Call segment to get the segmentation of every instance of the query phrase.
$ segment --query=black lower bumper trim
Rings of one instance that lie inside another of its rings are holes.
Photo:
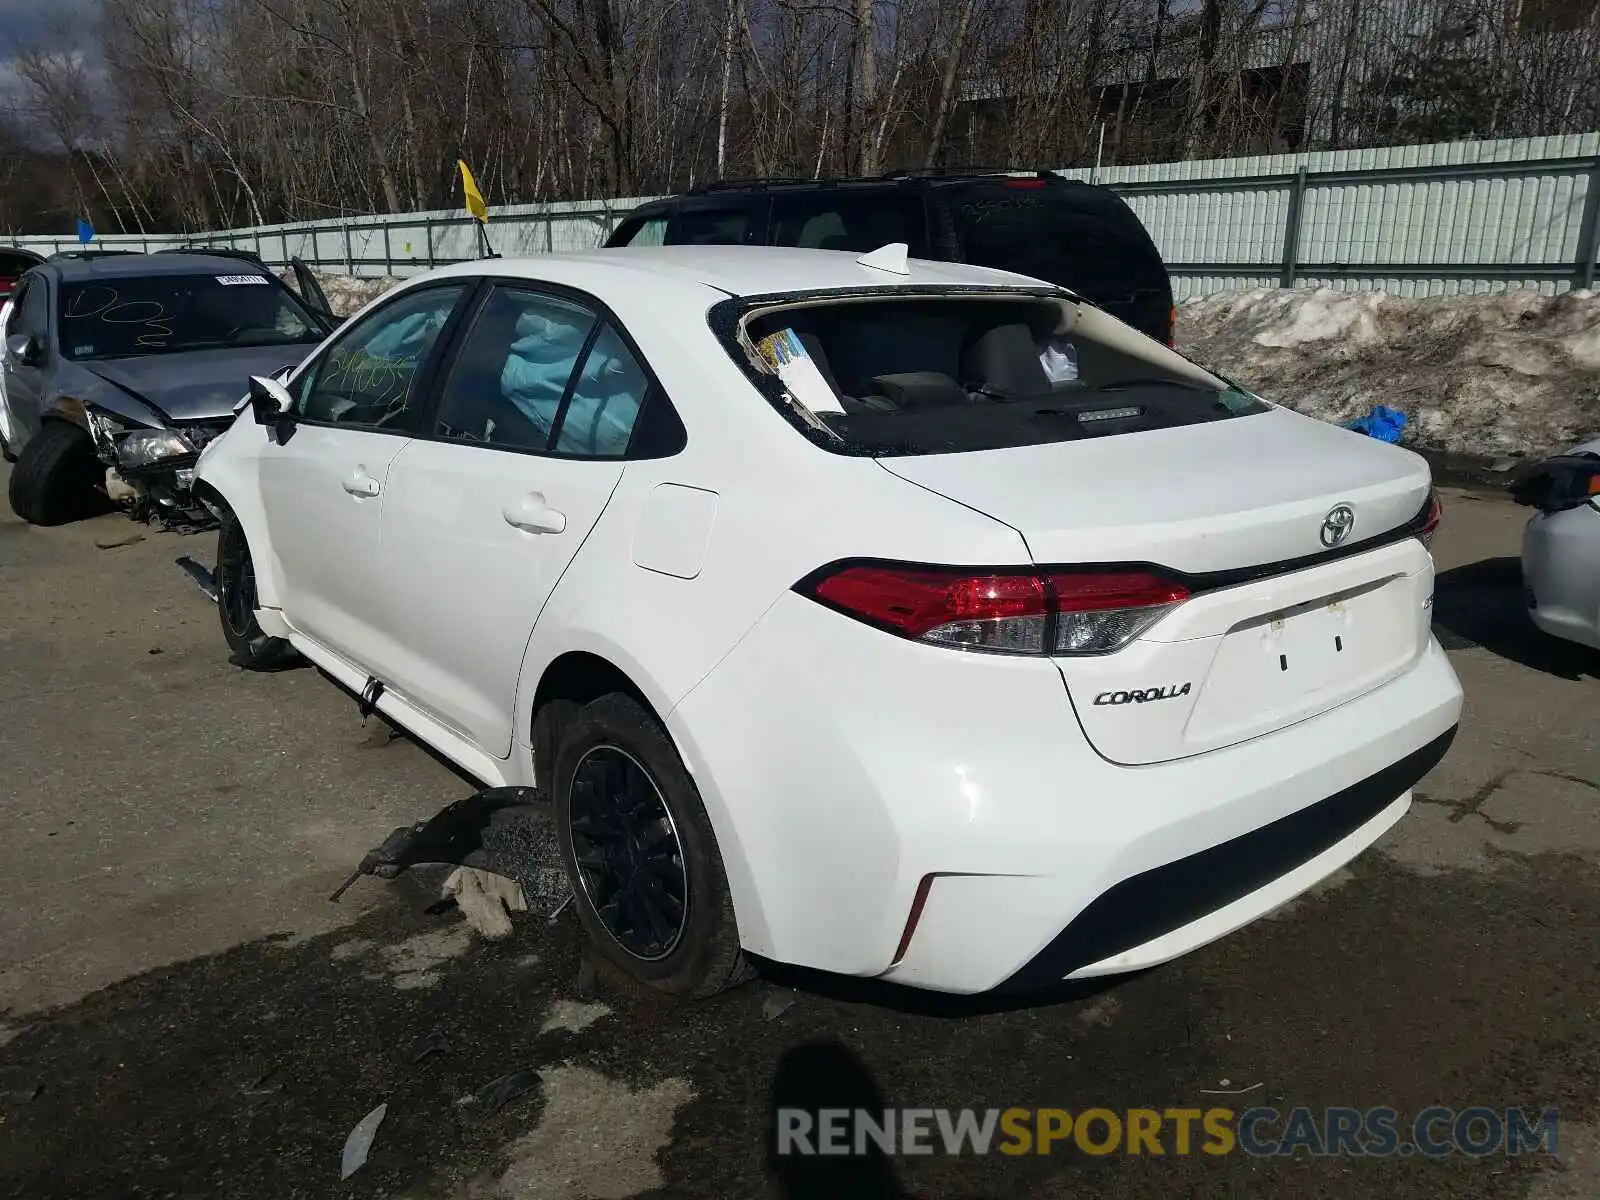
[[[1431,770],[1444,757],[1457,731],[1453,729],[1371,776],[1323,800],[1224,843],[1126,879],[1099,895],[1043,950],[1000,987],[1008,992],[1053,986],[1077,969],[1126,951],[1183,926],[1254,891],[1311,860],[1372,819]]]

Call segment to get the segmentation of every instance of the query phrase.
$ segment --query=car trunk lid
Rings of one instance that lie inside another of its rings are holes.
[[[1429,469],[1415,455],[1276,408],[1253,417],[1134,434],[973,453],[880,458],[885,470],[1017,528],[1040,567],[1147,563],[1177,575],[1191,594],[1136,640],[1112,654],[1056,657],[1084,731],[1101,755],[1127,765],[1166,761],[1257,737],[1362,695],[1402,672],[1427,645],[1432,562],[1419,540],[1394,536],[1429,503]]]

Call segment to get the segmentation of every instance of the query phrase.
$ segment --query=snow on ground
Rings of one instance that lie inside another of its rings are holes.
[[[1408,299],[1380,292],[1258,289],[1210,295],[1187,303],[1179,309],[1178,347],[1185,353],[1275,401],[1322,419],[1343,423],[1382,403],[1407,413],[1406,443],[1428,448],[1476,454],[1517,454],[1559,449],[1600,432],[1600,295],[1579,290],[1551,298],[1529,291]]]
[[[326,294],[330,304],[338,315],[347,316],[400,283],[402,279],[389,277],[363,278],[344,275],[328,275],[318,274],[318,279]]]
[[[1551,452],[1600,433],[1600,295],[1579,290],[1552,298],[1529,291],[1407,299],[1381,292],[1339,292],[1328,289],[1258,289],[1215,294],[1189,302],[1179,309],[1178,345],[1185,353],[1275,401],[1321,419],[1343,423],[1382,403],[1408,414],[1407,443],[1431,449],[1494,455]],[[348,315],[401,281],[319,273],[318,278],[338,315]]]

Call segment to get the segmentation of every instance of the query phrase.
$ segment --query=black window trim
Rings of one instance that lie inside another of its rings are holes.
[[[453,336],[465,310],[479,290],[473,277],[449,276],[398,291],[362,317],[362,325],[393,307],[422,293],[450,288],[460,288],[461,292],[413,382],[419,402],[406,410],[404,421],[388,426],[378,426],[309,418],[292,410],[283,416],[295,425],[410,438],[417,436],[412,426],[421,424],[420,416],[432,408],[431,391],[445,347]],[[296,405],[300,402],[299,388],[308,373],[314,376],[343,338],[340,334],[355,332],[353,324],[350,330],[344,330],[324,340],[322,351],[302,363],[286,385],[292,389]]]
[[[663,460],[681,455],[688,446],[688,429],[650,363],[620,319],[600,298],[573,286],[518,276],[488,275],[476,277],[478,285],[468,309],[474,321],[495,288],[546,295],[581,305],[597,316],[576,359],[558,408],[545,449],[470,441],[438,433],[437,416],[443,397],[443,385],[455,367],[472,324],[463,313],[438,341],[442,349],[436,367],[427,382],[428,395],[418,410],[418,430],[411,435],[417,440],[469,446],[483,450],[565,461],[616,463]],[[577,380],[595,341],[608,324],[644,372],[648,385],[633,426],[638,429],[648,403],[666,404],[682,434],[673,451],[663,454],[635,454],[631,431],[628,448],[621,455],[577,454],[555,450]]]

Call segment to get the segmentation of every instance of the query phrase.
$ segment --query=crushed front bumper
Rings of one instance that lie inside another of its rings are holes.
[[[131,426],[106,413],[91,408],[86,411],[89,430],[99,458],[107,467],[106,492],[113,502],[128,507],[134,519],[149,522],[155,521],[169,527],[202,528],[215,523],[211,512],[193,495],[194,469],[201,450],[229,427],[232,418],[176,423],[163,427]]]

